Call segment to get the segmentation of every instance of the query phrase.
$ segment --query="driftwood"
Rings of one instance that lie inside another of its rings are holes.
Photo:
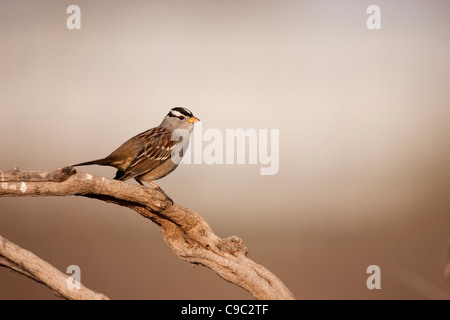
[[[30,171],[21,171],[16,168],[10,171],[0,171],[0,197],[65,196],[82,196],[101,200],[130,208],[157,224],[167,245],[182,259],[194,264],[198,264],[208,267],[224,279],[245,289],[257,299],[294,299],[293,295],[277,277],[265,268],[247,257],[248,251],[240,238],[233,236],[223,239],[214,234],[207,222],[196,213],[177,204],[173,204],[156,190],[77,171],[70,166],[50,172]],[[59,295],[68,299],[107,299],[107,297],[82,287],[83,290],[67,290],[66,276],[28,251],[22,249],[3,238],[0,238],[0,265],[21,273],[48,286]]]
[[[27,250],[23,249],[6,239],[0,236],[0,267],[5,267],[11,270],[15,271],[49,287],[57,295],[66,299],[75,300],[109,300],[105,295],[93,291],[80,284],[80,288],[75,289],[67,285],[67,280],[71,281],[68,276]]]

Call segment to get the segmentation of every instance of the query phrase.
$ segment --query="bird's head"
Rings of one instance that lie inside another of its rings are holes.
[[[183,107],[175,107],[170,110],[163,120],[161,124],[162,127],[171,131],[178,129],[185,129],[192,133],[194,123],[200,121],[197,117],[195,117],[191,111]]]

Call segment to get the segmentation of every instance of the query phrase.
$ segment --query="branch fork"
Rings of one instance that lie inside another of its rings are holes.
[[[96,199],[130,208],[158,225],[165,242],[178,257],[191,263],[198,264],[208,267],[224,279],[241,287],[246,290],[257,299],[295,299],[293,295],[279,279],[264,267],[247,257],[248,249],[239,237],[233,236],[222,239],[215,234],[205,220],[196,213],[177,204],[173,204],[163,195],[155,190],[77,171],[72,167],[64,167],[51,172],[35,171],[22,171],[17,168],[9,171],[0,171],[0,197],[82,196]],[[59,295],[69,299],[85,298],[90,299],[106,299],[106,296],[94,292],[86,293],[83,297],[67,295],[60,286],[66,286],[65,282],[61,280],[58,271],[45,262],[41,266],[54,276],[44,277],[34,269],[28,267],[27,260],[16,260],[27,255],[5,239],[1,238],[6,245],[0,245],[0,265],[21,273],[47,285]]]

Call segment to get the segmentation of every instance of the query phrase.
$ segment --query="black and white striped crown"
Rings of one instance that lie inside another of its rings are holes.
[[[193,117],[193,113],[189,110],[183,107],[174,107],[176,108],[172,108],[170,112],[168,114],[169,117],[176,117],[178,118],[184,116],[189,117]]]

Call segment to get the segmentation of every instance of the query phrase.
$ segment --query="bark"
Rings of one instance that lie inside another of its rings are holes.
[[[293,295],[279,279],[264,267],[247,257],[248,250],[240,238],[235,236],[222,239],[215,234],[205,220],[196,213],[177,204],[173,204],[156,190],[77,171],[70,166],[50,172],[30,171],[21,171],[17,169],[9,171],[0,171],[0,197],[49,196],[82,196],[101,200],[130,208],[158,225],[166,243],[177,256],[191,263],[198,264],[208,267],[224,279],[245,289],[253,296],[258,299],[294,299]],[[39,278],[44,284],[52,280]],[[1,251],[0,255],[14,263],[11,258],[5,257]],[[35,276],[28,268],[23,268]]]

